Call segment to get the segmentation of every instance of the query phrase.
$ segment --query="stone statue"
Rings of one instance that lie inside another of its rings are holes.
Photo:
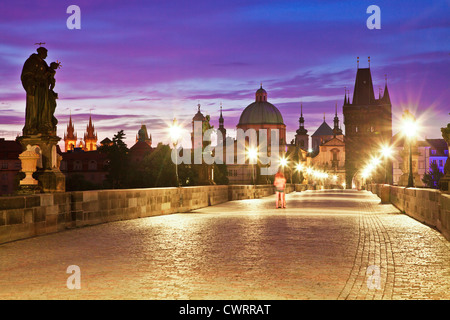
[[[41,134],[48,135],[56,135],[56,126],[57,120],[53,116],[56,106],[56,100],[58,96],[53,90],[55,83],[54,77],[56,70],[59,66],[59,63],[52,63],[49,68],[45,60],[48,50],[43,47],[38,47],[37,54],[33,53],[25,62],[21,74],[21,81],[26,93],[26,101],[25,124],[23,131],[24,136]]]
[[[65,192],[65,176],[59,169],[61,158],[57,153],[57,145],[61,138],[57,137],[57,120],[54,116],[58,94],[54,92],[56,71],[60,66],[60,62],[52,62],[49,67],[45,60],[47,56],[47,49],[43,47],[39,47],[36,53],[32,54],[25,62],[21,74],[21,81],[26,93],[26,101],[25,124],[23,131],[23,136],[16,138],[21,144],[24,151],[28,149],[28,145],[33,146],[35,150],[39,150],[39,156],[36,162],[31,164],[37,170],[34,174],[38,181],[38,185],[32,184],[30,178],[21,183],[21,193],[34,193],[36,188],[41,192]],[[21,158],[22,167],[27,166],[29,160],[25,152]]]
[[[210,124],[210,115],[206,115],[205,120],[202,124],[202,133],[205,141],[210,141],[211,137],[211,131],[207,131],[210,129],[212,129],[215,127]]]

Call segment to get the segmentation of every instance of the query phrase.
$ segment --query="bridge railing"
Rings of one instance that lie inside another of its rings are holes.
[[[213,185],[192,187],[170,188],[126,189],[79,191],[61,193],[28,195],[24,196],[0,197],[0,243],[7,242],[84,226],[116,221],[182,212],[188,212],[192,210],[233,200],[260,198],[274,194],[275,190],[273,185]],[[302,191],[296,186],[289,184],[286,189],[287,192]]]
[[[435,189],[415,188],[409,188],[396,186],[377,184],[368,184],[368,190],[380,197],[382,203],[391,203],[401,211],[421,222],[438,229],[444,236],[448,240],[450,240],[450,194]]]

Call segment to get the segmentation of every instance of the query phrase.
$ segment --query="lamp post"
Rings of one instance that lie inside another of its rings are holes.
[[[407,138],[409,146],[409,169],[408,182],[406,187],[408,188],[410,187],[414,187],[413,171],[412,160],[412,148],[413,138],[417,135],[418,127],[413,115],[408,111],[405,111],[402,118],[403,124],[403,130],[402,130],[405,137]]]
[[[387,166],[387,162],[388,158],[390,158],[393,152],[392,147],[387,145],[383,145],[381,149],[381,153],[385,161],[384,165],[385,167],[385,176],[384,183],[387,184],[389,183],[388,178]]]
[[[173,146],[176,150],[181,134],[181,129],[178,124],[178,123],[175,117],[172,124],[170,127],[170,135],[173,145]],[[177,149],[175,153],[176,161],[175,165],[176,171],[176,179],[177,187],[179,187],[180,186],[178,172],[178,152]]]
[[[296,166],[296,169],[298,173],[299,183],[300,185],[300,174],[303,169],[303,165],[300,163],[299,162]]]

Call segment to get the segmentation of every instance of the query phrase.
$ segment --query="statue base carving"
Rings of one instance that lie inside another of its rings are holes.
[[[19,195],[25,195],[41,193],[41,188],[37,185],[27,185],[23,184],[25,185],[20,185],[16,193]]]
[[[37,171],[36,175],[39,182],[39,187],[43,193],[50,193],[65,192],[65,177],[63,173],[58,169],[52,170]]]
[[[40,156],[36,165],[37,169],[34,175],[38,181],[38,186],[41,192],[48,193],[65,192],[65,176],[59,169],[61,157],[57,152],[57,143],[62,139],[56,136],[50,135],[36,134],[38,135],[32,135],[19,137],[18,140],[21,144],[24,150],[31,150]],[[23,184],[24,190],[31,190],[34,188],[27,184]]]

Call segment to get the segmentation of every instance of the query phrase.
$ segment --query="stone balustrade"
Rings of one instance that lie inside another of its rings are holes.
[[[183,212],[188,212],[195,209],[234,200],[260,198],[274,194],[275,188],[271,185],[223,185],[174,188],[160,188],[81,191],[8,197],[0,197],[0,243],[7,242],[60,231],[67,229],[80,227],[108,222]],[[306,190],[306,187],[296,186],[288,184],[286,188],[287,192]]]
[[[450,240],[450,194],[433,189],[419,188],[408,188],[395,186],[375,184],[369,184],[367,189],[381,198],[382,203],[391,203],[401,211],[419,221],[437,229],[443,234],[446,239]]]

